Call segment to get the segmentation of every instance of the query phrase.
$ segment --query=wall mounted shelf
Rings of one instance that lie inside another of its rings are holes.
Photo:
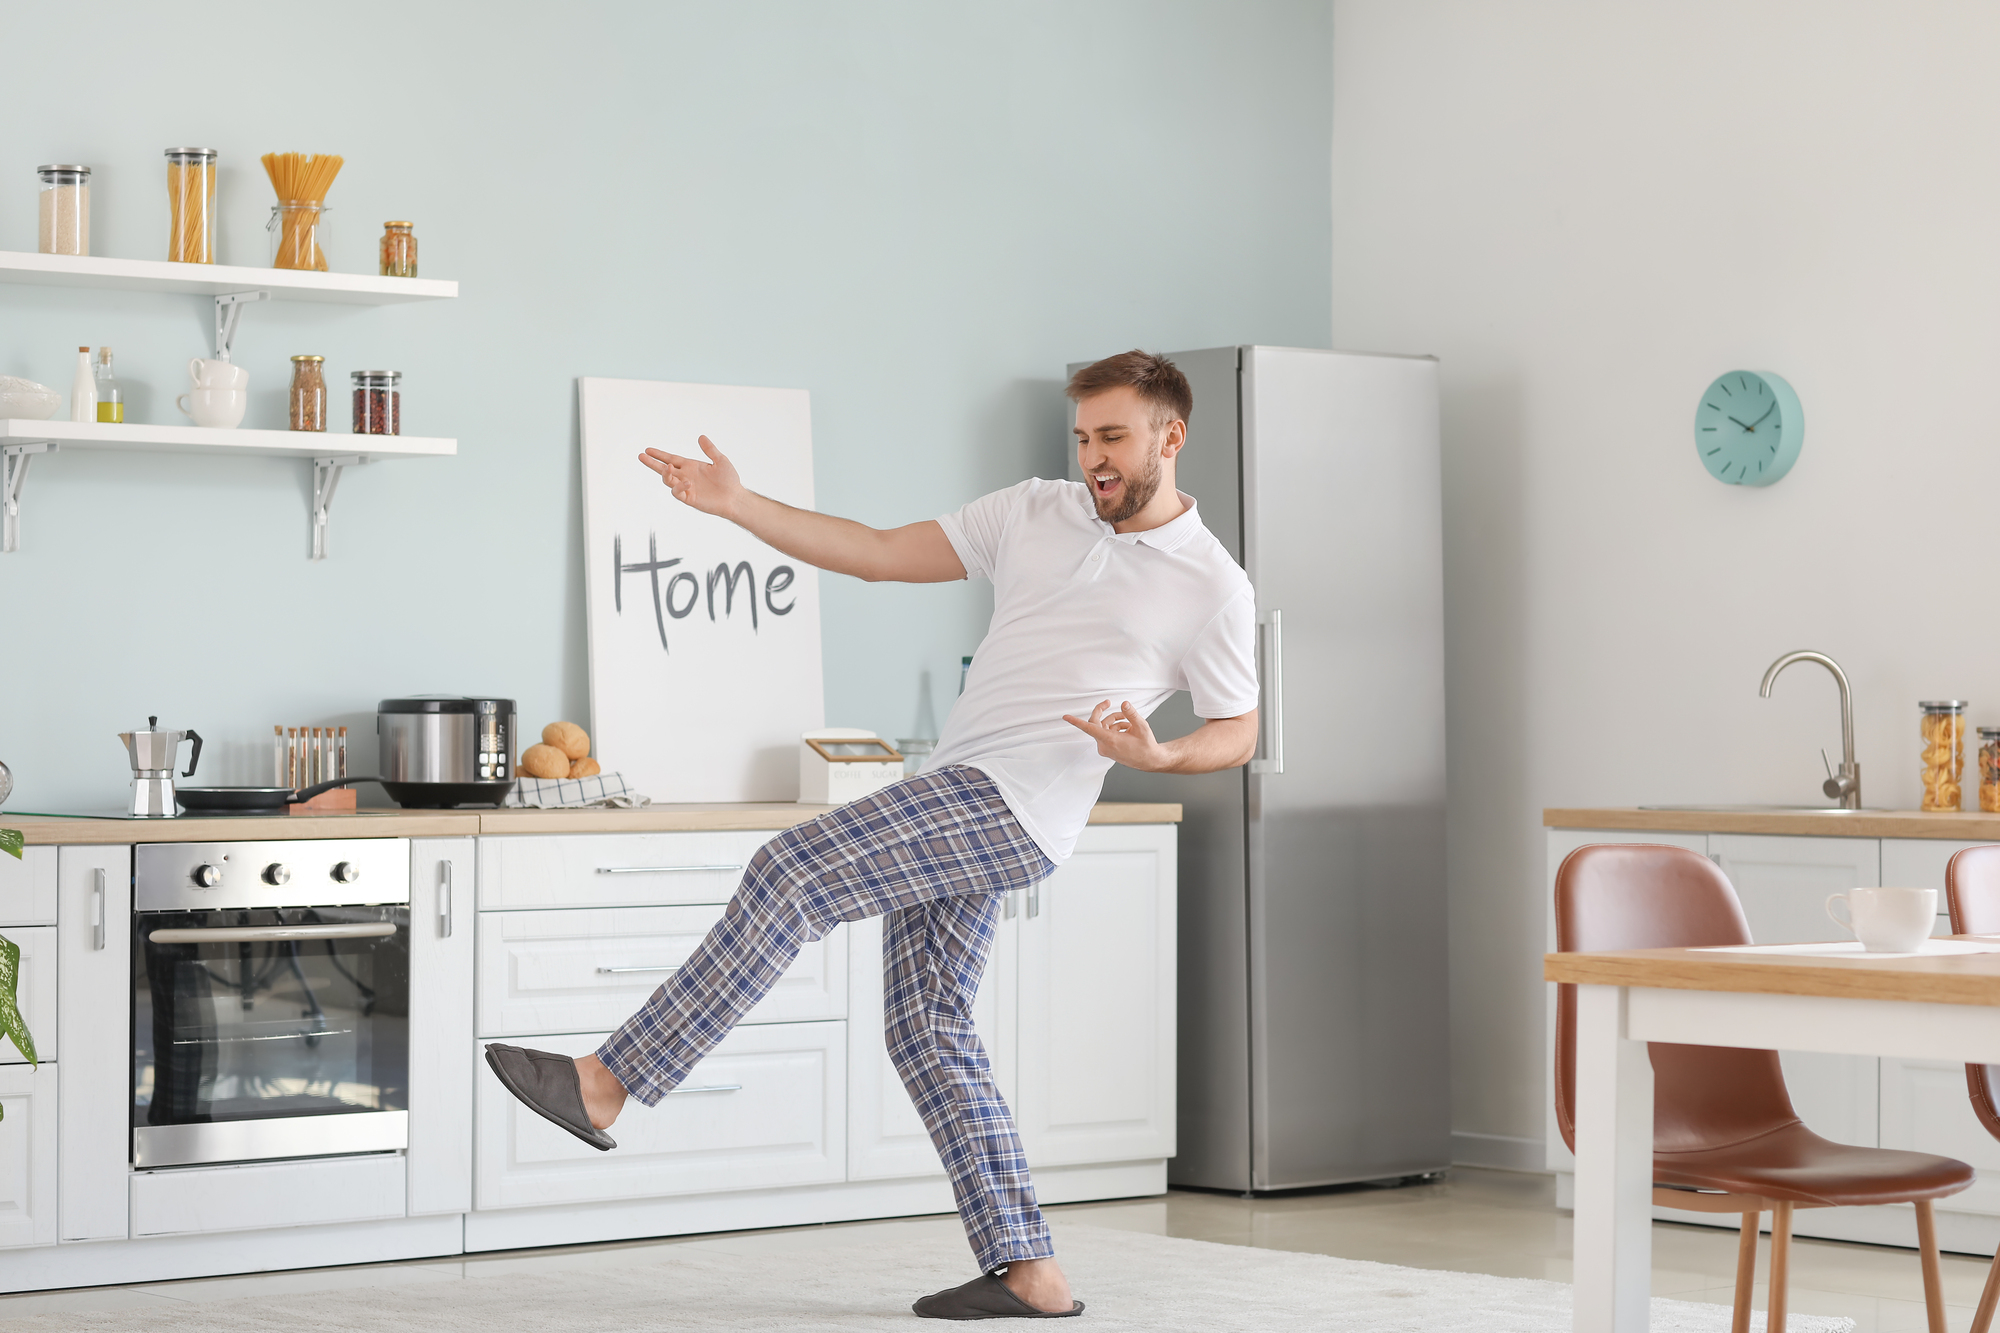
[[[200,264],[90,256],[84,257],[0,251],[0,282],[48,286],[76,287],[218,296],[259,288],[268,291],[271,299],[358,305],[386,305],[458,297],[458,283],[452,280],[384,277],[366,274]]]
[[[0,419],[0,505],[4,505],[4,534],[0,534],[0,552],[18,550],[21,495],[29,462],[37,455],[65,450],[229,454],[310,459],[314,470],[311,559],[325,559],[328,508],[344,467],[391,458],[453,456],[457,451],[457,440],[448,438],[209,428],[187,426]]]

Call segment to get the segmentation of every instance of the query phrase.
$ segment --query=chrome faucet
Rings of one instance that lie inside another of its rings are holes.
[[[1828,655],[1813,650],[1799,650],[1782,655],[1767,669],[1760,686],[1760,697],[1769,699],[1774,681],[1783,670],[1794,662],[1811,661],[1824,666],[1834,677],[1839,689],[1841,714],[1843,759],[1837,774],[1830,772],[1822,788],[1826,797],[1838,799],[1841,809],[1856,810],[1861,808],[1860,775],[1855,755],[1852,706],[1850,685],[1842,668]]]

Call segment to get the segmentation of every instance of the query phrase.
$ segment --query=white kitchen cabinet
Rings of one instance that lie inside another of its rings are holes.
[[[1172,826],[1143,825],[1088,828],[1070,861],[1029,893],[1020,920],[1018,1079],[1016,1117],[1031,1168],[1069,1163],[1125,1161],[1173,1156],[1175,1149],[1175,975],[1176,887],[1175,832]]]
[[[23,1064],[0,1067],[0,1175],[0,1248],[51,1245],[58,1240],[57,1156],[59,1091],[57,1066],[45,1062],[37,1068]]]
[[[25,847],[20,860],[0,853],[0,928],[32,925],[55,924],[57,917],[57,849],[52,846]]]
[[[37,1049],[38,1058],[45,1063],[56,1060],[62,1044],[57,1022],[59,965],[56,927],[6,928],[1,932],[20,948],[17,998],[21,1014]],[[25,1064],[27,1058],[12,1041],[0,1037],[0,1065]]]
[[[473,1054],[476,926],[475,839],[439,838],[410,841],[411,943],[407,1213],[412,1216],[469,1211],[472,1205],[473,1131],[470,1112],[477,1064]]]
[[[1842,938],[1844,933],[1827,915],[1826,900],[1832,893],[1880,884],[1880,844],[1874,839],[1717,834],[1709,836],[1708,852],[1733,883],[1757,943],[1811,942]],[[1831,1140],[1871,1146],[1878,1142],[1879,1064],[1878,1058],[1783,1051],[1780,1061],[1795,1110],[1808,1127]]]
[[[610,1030],[623,1023],[692,954],[724,912],[722,904],[488,912],[479,914],[479,1031],[482,1036],[509,1038],[538,1034]],[[804,946],[778,983],[743,1019],[745,1023],[803,1021],[845,1017],[847,1006],[847,946],[839,927],[828,935]]]
[[[770,831],[485,836],[478,840],[479,907],[483,910],[608,907],[727,902],[754,852],[775,834]]]
[[[66,1102],[59,1147],[60,1237],[63,1241],[122,1239],[129,1234],[129,1176],[131,1101],[129,1040],[131,996],[131,847],[119,846],[66,846],[58,849],[58,1021]]]
[[[578,1203],[836,1182],[845,1178],[846,1024],[833,1022],[739,1026],[700,1062],[682,1086],[651,1109],[631,1100],[610,1132],[620,1147],[603,1154],[522,1106],[489,1073],[477,1081],[478,1166],[476,1204],[480,1210],[565,1203]],[[574,1057],[595,1051],[605,1033],[541,1038],[537,1047]]]
[[[1880,883],[1889,886],[1932,888],[1938,892],[1938,920],[1934,935],[1950,934],[1945,881],[1948,862],[1958,851],[1983,844],[1973,842],[1924,839],[1882,839],[1880,843]]]
[[[2000,1143],[1979,1122],[1970,1104],[1965,1064],[1884,1057],[1881,1061],[1881,1146],[1939,1154],[1963,1160],[1976,1168],[1980,1176],[1968,1190],[1938,1202],[1940,1210],[2000,1215]]]
[[[407,1191],[407,1161],[401,1154],[379,1154],[135,1172],[131,1178],[133,1238],[383,1220],[404,1217]]]

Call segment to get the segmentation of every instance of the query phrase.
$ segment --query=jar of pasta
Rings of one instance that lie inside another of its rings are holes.
[[[170,213],[169,260],[175,262],[214,263],[214,218],[217,151],[209,148],[179,147],[166,149]]]
[[[1920,735],[1923,742],[1921,776],[1923,789],[1920,809],[1924,811],[1958,811],[1962,805],[1963,736],[1967,703],[1961,700],[1920,701]]]
[[[385,230],[379,246],[380,276],[414,278],[418,276],[417,259],[417,242],[413,232],[413,223],[408,221],[389,221],[384,223]]]
[[[1978,727],[1979,807],[1982,812],[2000,813],[2000,727]]]

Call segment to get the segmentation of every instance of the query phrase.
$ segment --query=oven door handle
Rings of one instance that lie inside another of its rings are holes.
[[[391,922],[370,922],[287,926],[195,928],[164,928],[151,931],[147,937],[149,942],[159,944],[187,944],[376,938],[395,935],[400,927]]]

